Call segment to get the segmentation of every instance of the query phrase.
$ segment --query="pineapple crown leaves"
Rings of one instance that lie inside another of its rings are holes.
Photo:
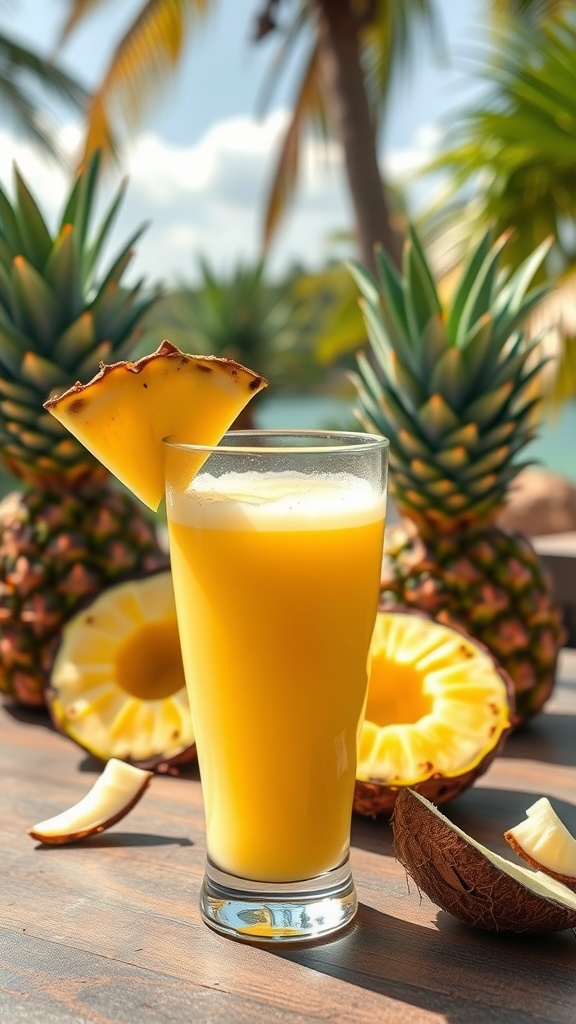
[[[424,524],[452,529],[454,525],[492,517],[504,501],[509,484],[525,464],[516,462],[516,456],[534,436],[540,402],[539,377],[546,360],[539,356],[540,338],[526,339],[521,322],[548,291],[547,285],[529,288],[551,245],[550,239],[538,247],[516,271],[506,276],[500,268],[501,255],[510,237],[508,232],[493,242],[491,229],[485,233],[471,252],[450,302],[443,304],[428,261],[414,227],[410,226],[399,271],[381,247],[375,251],[377,276],[373,276],[355,261],[348,265],[361,293],[360,301],[369,342],[369,351],[358,354],[358,372],[354,377],[359,398],[358,416],[367,429],[380,431],[391,439],[391,488],[402,511]]]
[[[65,389],[77,380],[96,374],[99,361],[126,358],[138,340],[141,321],[157,298],[157,293],[145,292],[143,279],[128,288],[122,280],[134,254],[134,246],[147,225],[140,226],[102,269],[103,256],[126,189],[126,180],[121,183],[104,214],[92,231],[101,158],[97,152],[76,176],[53,234],[49,229],[40,208],[18,169],[14,167],[14,198],[12,202],[0,186],[0,442],[6,462],[17,475],[34,475],[34,467],[58,470],[61,455],[63,471],[90,458],[80,445],[71,445],[62,427],[55,431],[51,416],[42,413],[42,405],[52,391]]]

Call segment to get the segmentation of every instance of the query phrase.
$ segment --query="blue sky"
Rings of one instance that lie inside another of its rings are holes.
[[[294,85],[294,74],[286,76],[263,118],[255,117],[259,89],[276,41],[254,45],[249,34],[259,0],[219,0],[211,17],[193,32],[179,74],[164,91],[136,139],[126,149],[122,172],[129,172],[130,186],[119,232],[125,234],[144,218],[152,224],[139,248],[138,269],[158,279],[193,278],[196,255],[201,253],[219,267],[254,258],[258,251],[259,203]],[[439,0],[449,66],[420,39],[411,75],[396,83],[383,142],[383,158],[400,182],[431,148],[436,128],[472,93],[464,56],[481,33],[482,0]],[[351,223],[338,148],[315,154],[313,142],[298,202],[283,227],[272,252],[271,268],[279,272],[293,261],[315,266],[329,253],[328,234]],[[66,66],[87,84],[94,84],[103,73],[112,47],[140,0],[108,0],[99,13],[86,20],[61,53]],[[14,136],[9,126],[0,122],[0,180],[6,185],[14,157],[47,207],[56,209],[66,186],[63,176]],[[16,0],[0,9],[4,27],[46,53],[54,48],[65,3],[56,0]],[[80,129],[70,121],[62,128],[63,144],[72,150]]]

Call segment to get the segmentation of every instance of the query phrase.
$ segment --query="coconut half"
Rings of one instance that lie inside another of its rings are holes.
[[[466,924],[497,932],[544,932],[561,931],[576,926],[576,895],[564,885],[545,874],[517,865],[490,851],[453,824],[430,802],[412,789],[406,789],[399,792],[395,805],[392,821],[395,855],[420,889],[438,906]]]
[[[541,871],[558,880],[572,890],[576,890],[576,840],[559,817],[547,797],[542,797],[527,809],[525,820],[504,833],[504,837],[516,853],[534,868]]]
[[[28,834],[34,839],[45,844],[62,844],[74,842],[104,831],[126,816],[141,798],[149,784],[153,773],[112,758],[87,794],[75,805],[55,816],[40,822],[28,830]]]

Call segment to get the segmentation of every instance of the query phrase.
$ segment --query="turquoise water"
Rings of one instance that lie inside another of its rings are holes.
[[[526,449],[529,456],[537,460],[545,467],[560,474],[576,483],[576,401],[566,404],[560,413],[548,416],[542,425],[539,437]]]
[[[263,400],[256,410],[257,425],[264,428],[308,428],[312,429],[333,428],[350,428],[353,424],[350,401],[329,395],[313,395],[293,396],[281,395]],[[548,414],[541,426],[539,437],[526,450],[526,457],[533,459],[549,470],[560,474],[576,483],[576,401],[566,404],[560,412],[554,415]]]
[[[329,395],[279,395],[272,398],[267,397],[258,405],[255,415],[258,426],[265,429],[329,429],[351,429],[354,423],[350,401]]]

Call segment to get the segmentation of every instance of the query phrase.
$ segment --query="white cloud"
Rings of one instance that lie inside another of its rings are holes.
[[[130,181],[114,235],[116,247],[144,220],[151,224],[138,244],[134,272],[146,275],[153,281],[193,278],[197,256],[202,255],[217,269],[228,269],[240,260],[249,261],[258,257],[260,221],[267,185],[288,113],[277,110],[261,122],[247,116],[215,123],[192,147],[170,143],[153,133],[142,133],[131,150],[125,168]],[[319,265],[327,256],[327,240],[334,231],[347,228],[352,221],[339,148],[310,140],[305,147],[301,179],[296,201],[279,232],[271,254],[270,268],[277,273],[296,261],[308,266]],[[6,132],[0,132],[0,182],[11,191],[11,163],[15,159],[50,222],[59,211],[67,188],[66,177],[56,165],[37,153],[34,147],[13,138]],[[429,133],[420,134],[411,150],[393,154],[386,163],[390,171],[401,176],[417,165],[429,151],[432,139]],[[61,145],[72,155],[78,142],[78,130],[70,126],[61,132]],[[105,180],[102,192],[103,206],[116,188],[116,175]]]
[[[411,146],[394,150],[387,157],[385,163],[387,172],[393,180],[401,181],[405,175],[410,176],[419,171],[432,156],[437,147],[441,137],[441,132],[435,125],[424,125],[419,127],[415,135],[414,142]]]
[[[192,276],[197,255],[206,256],[214,266],[228,268],[241,259],[248,261],[258,257],[260,244],[259,235],[263,202],[279,141],[287,119],[286,112],[277,111],[262,121],[241,117],[218,123],[209,129],[193,147],[172,145],[151,134],[142,135],[131,153],[127,169],[130,180],[125,212],[131,219],[148,215],[153,221],[147,238],[140,243],[140,261],[153,276]],[[324,256],[325,239],[335,227],[345,225],[349,218],[337,151],[334,146],[327,149],[311,141],[306,147],[297,202],[280,231],[271,256],[271,268],[278,271],[297,260],[307,264],[320,263]]]
[[[16,164],[26,183],[35,196],[46,219],[51,222],[61,206],[66,188],[64,175],[61,169],[55,162],[38,153],[37,148],[32,144],[15,139],[7,130],[3,129],[0,133],[0,185],[9,196],[13,196],[13,165]],[[67,144],[70,133],[63,140],[63,147],[67,149]]]

